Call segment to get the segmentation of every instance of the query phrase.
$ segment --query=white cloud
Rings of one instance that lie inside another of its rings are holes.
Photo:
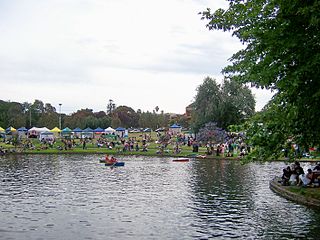
[[[30,0],[28,1],[11,1],[0,4],[0,30],[2,34],[0,41],[0,79],[2,88],[7,90],[2,93],[1,99],[22,102],[32,102],[36,99],[51,103],[57,107],[62,102],[62,111],[69,113],[87,107],[96,111],[105,110],[108,99],[113,99],[117,105],[124,105],[150,112],[156,105],[166,112],[184,113],[186,105],[191,103],[196,93],[196,88],[207,75],[221,81],[221,69],[227,64],[227,60],[241,45],[227,33],[208,31],[205,27],[205,22],[200,20],[199,12],[209,7],[213,9],[225,5],[227,1],[165,0],[160,1],[140,0],[134,1],[124,0]],[[257,94],[257,108],[268,98],[268,95]]]

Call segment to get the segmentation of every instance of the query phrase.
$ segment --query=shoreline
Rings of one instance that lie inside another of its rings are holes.
[[[69,150],[63,150],[55,152],[50,151],[42,150],[15,152],[9,152],[1,156],[18,155],[72,155],[101,155],[105,154],[117,156],[137,156],[158,157],[162,157],[179,158],[183,157],[184,158],[207,159],[214,160],[241,160],[241,158],[237,157],[233,157],[217,156],[207,155],[199,153],[198,154],[194,153],[170,154],[171,153],[161,154],[156,154],[152,152],[117,152],[108,150],[106,151],[96,151],[94,149],[90,150],[77,151]]]
[[[274,179],[269,182],[269,188],[274,192],[282,197],[294,202],[308,206],[313,208],[320,209],[320,199],[312,198],[314,197],[306,196],[303,192],[303,190],[309,188],[295,187],[295,188],[301,191],[300,192],[294,192],[290,191],[290,188],[294,189],[294,186],[286,186],[280,185],[282,184],[277,181],[282,180],[278,177],[275,177]]]
[[[13,151],[9,151],[2,155],[0,157],[4,156],[13,155],[37,155],[41,154],[46,155],[68,155],[79,154],[88,155],[93,154],[100,155],[105,154],[119,156],[138,156],[161,157],[172,157],[174,158],[183,157],[199,159],[224,160],[236,160],[240,161],[244,160],[243,163],[256,162],[282,162],[289,163],[295,160],[282,159],[262,160],[247,160],[244,158],[237,156],[229,157],[225,156],[207,155],[203,152],[184,152],[176,154],[177,153],[169,153],[157,154],[154,150],[143,152],[145,151],[126,151],[126,152],[106,149],[92,148],[88,149],[77,149],[65,150],[47,149],[25,150],[17,149]],[[308,159],[304,158],[303,159],[299,159],[296,161],[303,162],[308,162],[313,163],[319,161],[319,158],[312,158]]]

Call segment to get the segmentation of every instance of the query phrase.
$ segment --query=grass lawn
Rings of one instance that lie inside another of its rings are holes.
[[[130,155],[158,156],[157,152],[159,149],[159,144],[156,143],[157,138],[156,133],[152,133],[151,137],[151,141],[147,143],[148,145],[146,152],[141,151],[142,147],[142,143],[143,133],[130,133],[129,138],[135,137],[138,142],[139,146],[139,151],[123,151],[123,145],[116,145],[113,149],[109,149],[104,146],[99,148],[97,144],[97,139],[89,140],[87,142],[84,150],[82,144],[79,139],[74,139],[75,145],[70,149],[65,150],[65,145],[61,139],[57,139],[53,146],[49,147],[44,145],[37,139],[29,139],[23,140],[24,144],[29,140],[30,140],[35,149],[31,149],[25,148],[22,145],[15,147],[13,145],[0,142],[0,147],[7,150],[11,152],[21,153],[44,154],[61,154],[66,153],[99,154],[111,154],[115,155],[119,154]],[[161,154],[164,156],[186,156],[194,153],[192,151],[192,147],[185,145],[180,146],[181,151],[178,155],[174,153],[174,144],[170,144],[167,148],[168,152]],[[205,155],[206,148],[200,146],[198,154],[201,155]]]
[[[320,200],[320,189],[318,186],[317,188],[307,187],[292,186],[289,188],[289,192],[290,191],[297,194],[302,195],[309,198],[312,198]]]

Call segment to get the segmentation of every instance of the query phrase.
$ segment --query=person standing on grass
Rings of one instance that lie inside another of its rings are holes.
[[[86,147],[86,139],[83,139],[83,151]]]

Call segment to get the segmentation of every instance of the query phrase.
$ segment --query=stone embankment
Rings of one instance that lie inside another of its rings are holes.
[[[290,186],[284,186],[280,183],[278,182],[282,179],[278,178],[274,178],[270,183],[269,186],[271,190],[283,197],[287,199],[301,204],[306,205],[310,207],[319,208],[320,210],[320,200],[313,198],[305,196],[299,193],[292,192],[289,190]]]

